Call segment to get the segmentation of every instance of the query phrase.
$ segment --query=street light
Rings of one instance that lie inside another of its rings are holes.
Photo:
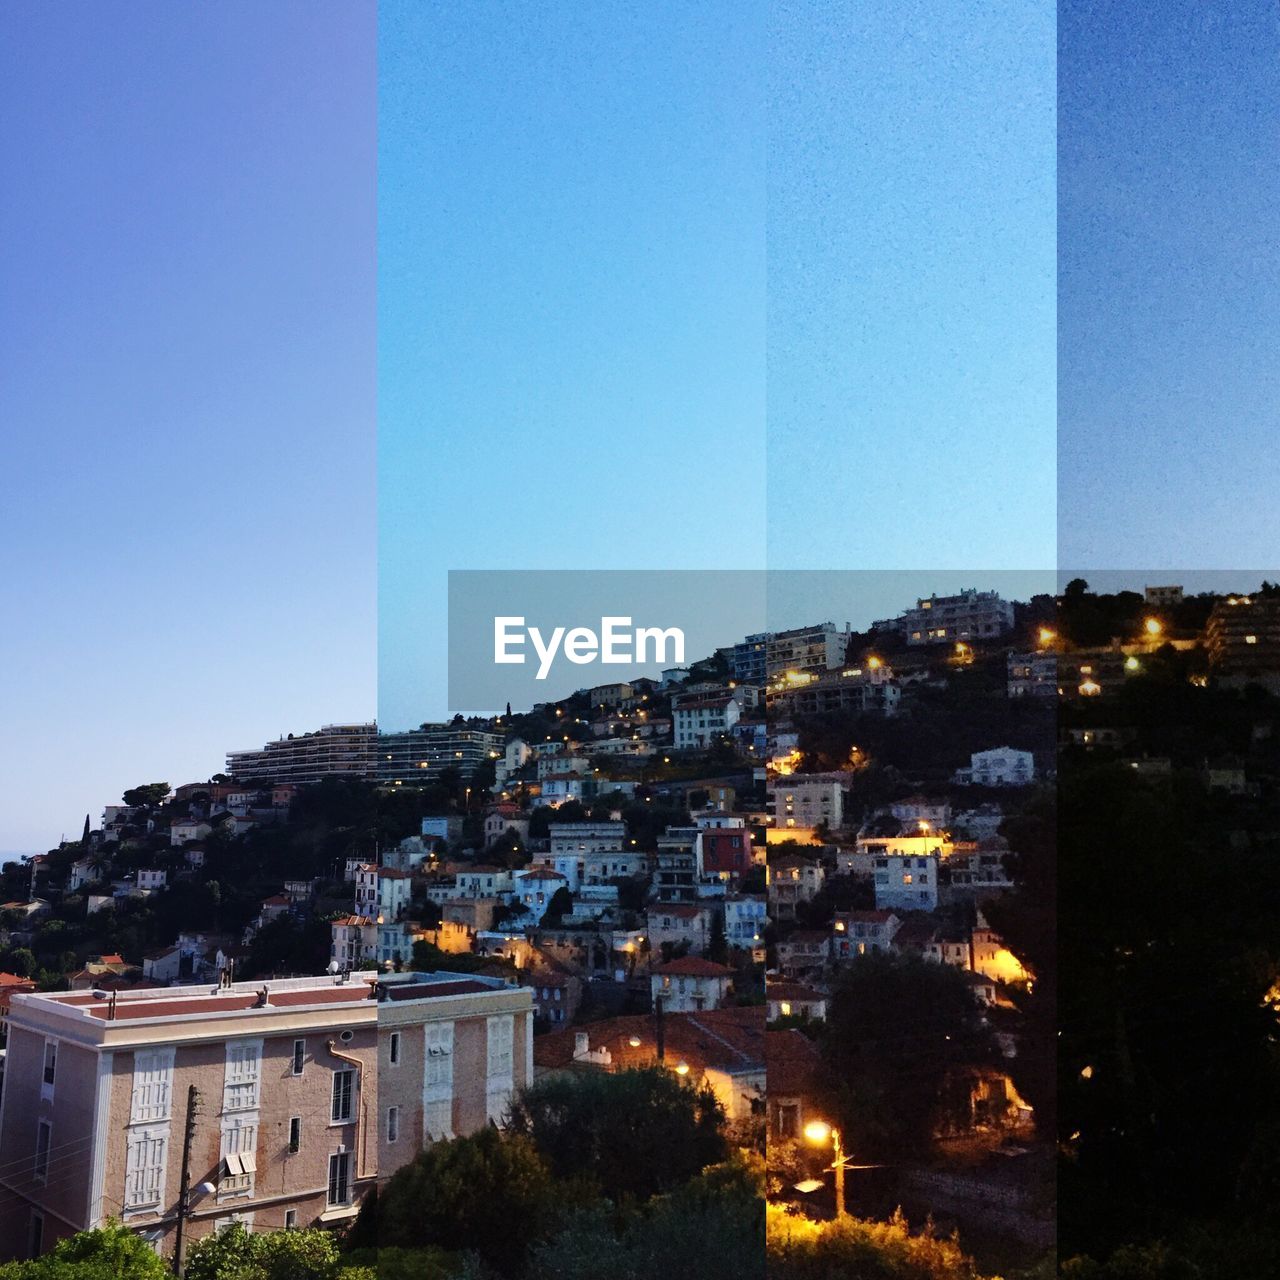
[[[1150,636],[1155,637],[1161,634],[1162,630],[1162,624],[1157,618],[1151,617],[1147,617],[1144,624],[1146,632]]]
[[[804,1135],[809,1142],[816,1146],[825,1146],[830,1140],[833,1152],[832,1168],[835,1175],[835,1208],[837,1221],[846,1216],[845,1201],[845,1171],[849,1166],[848,1158],[843,1152],[840,1133],[838,1129],[821,1121],[811,1121],[804,1127]]]

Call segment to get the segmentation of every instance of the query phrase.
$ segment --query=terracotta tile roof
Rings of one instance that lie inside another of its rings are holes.
[[[802,983],[768,980],[766,984],[766,998],[772,1000],[784,1000],[796,1002],[812,1002],[826,1000],[826,995]]]
[[[688,956],[676,959],[651,969],[652,974],[664,976],[719,977],[732,977],[733,970],[725,966],[700,957]]]
[[[693,1013],[667,1014],[664,1020],[665,1064],[672,1067],[683,1060],[698,1075],[709,1069],[738,1073],[756,1072],[764,1067],[765,1033],[765,1010],[760,1007],[745,1007]],[[613,1070],[652,1066],[656,1061],[656,1025],[653,1015],[635,1015],[612,1018],[551,1032],[534,1039],[534,1063],[542,1069],[564,1069],[573,1065],[577,1033],[587,1033],[589,1050],[608,1049]]]
[[[765,1058],[767,1067],[769,1092],[771,1096],[801,1096],[812,1093],[819,1082],[822,1066],[819,1050],[812,1040],[797,1029],[766,1031],[765,1036]]]

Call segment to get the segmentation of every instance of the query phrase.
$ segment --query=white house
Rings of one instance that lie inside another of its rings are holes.
[[[731,895],[724,899],[725,937],[730,947],[755,952],[760,951],[764,946],[764,932],[768,922],[766,902],[763,897],[750,895]]]
[[[741,708],[730,692],[690,696],[680,700],[673,709],[674,747],[681,750],[704,749],[722,737],[731,733],[740,718]]]
[[[894,912],[887,910],[859,910],[836,913],[832,927],[831,954],[834,959],[847,959],[873,952],[887,952],[902,922]]]
[[[695,1012],[720,1008],[732,989],[732,970],[722,965],[697,957],[688,956],[658,966],[650,971],[651,994],[654,1000],[662,998],[664,1011],[670,1013]]]
[[[880,910],[914,910],[934,911],[938,904],[938,873],[939,861],[936,855],[886,855],[875,858],[873,871],[876,908]]]
[[[478,864],[473,866],[455,871],[455,881],[459,896],[464,898],[489,899],[510,895],[514,887],[512,871],[496,866]]]
[[[560,873],[544,866],[515,874],[514,900],[520,903],[531,916],[536,924],[541,922],[552,899],[559,889],[568,887],[566,878]]]
[[[167,884],[167,871],[160,869],[152,869],[140,868],[136,871],[135,887],[138,892],[149,892],[163,890]]]
[[[376,960],[378,941],[378,927],[376,921],[367,915],[353,915],[341,917],[331,922],[331,958],[338,966],[355,968],[365,962]]]
[[[212,827],[207,821],[197,818],[186,818],[174,821],[170,828],[170,841],[172,847],[180,847],[189,841],[203,839],[211,833]]]
[[[958,770],[955,779],[957,783],[996,787],[1026,786],[1034,782],[1035,772],[1032,752],[1018,750],[1008,747],[1000,747],[972,754],[970,768]]]
[[[766,987],[766,1016],[769,1023],[781,1018],[800,1017],[818,1021],[825,1021],[827,1010],[827,996],[806,985],[791,981],[769,981]]]

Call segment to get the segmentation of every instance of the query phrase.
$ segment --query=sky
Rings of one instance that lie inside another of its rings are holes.
[[[372,6],[336,0],[225,0],[217,5],[62,3],[10,3],[0,9],[0,562],[0,851],[42,851],[139,781],[204,779],[222,767],[224,752],[324,722],[372,718],[375,707],[375,26]]]
[[[1048,569],[1055,557],[1055,5],[1041,0],[907,0],[889,5],[847,0],[782,0],[771,6],[768,219],[768,561],[770,569]]]
[[[42,849],[138,781],[204,778],[234,749],[325,723],[373,717],[393,729],[445,714],[448,570],[783,569],[934,571],[982,587],[984,574],[1064,565],[1209,567],[1271,560],[1280,530],[1275,485],[1279,29],[1271,6],[1101,0],[912,0],[878,8],[849,0],[574,3],[297,0],[178,5],[16,2],[0,9],[0,712],[0,852]]]
[[[766,7],[754,0],[661,0],[603,5],[513,2],[464,5],[391,0],[380,7],[379,202],[379,507],[380,531],[379,723],[397,729],[446,714],[446,576],[448,570],[762,568],[764,563],[765,391]]]
[[[1142,563],[1208,568],[1274,562],[1280,541],[1280,511],[1274,497],[1280,474],[1280,365],[1276,357],[1280,310],[1280,10],[1269,0],[1219,5],[1193,0],[1065,0],[1060,7],[1059,124],[1059,491],[1061,563],[1113,567]]]
[[[701,3],[445,5],[392,0],[380,8],[379,227],[380,723],[397,728],[446,713],[445,575],[448,569],[708,569],[1052,566],[1054,546],[1054,8],[1040,0],[933,0],[900,6],[712,0]]]

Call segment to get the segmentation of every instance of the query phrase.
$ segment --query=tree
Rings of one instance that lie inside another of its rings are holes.
[[[676,1187],[725,1157],[724,1114],[710,1088],[695,1089],[661,1067],[619,1072],[544,1079],[516,1098],[508,1124],[511,1132],[529,1139],[557,1178],[586,1180],[603,1195],[616,1201],[630,1196],[642,1200]]]
[[[251,1233],[239,1222],[193,1242],[188,1254],[185,1280],[335,1280],[340,1260],[336,1241],[331,1233],[317,1229]]]
[[[959,969],[914,958],[873,954],[855,959],[833,997],[821,1044],[832,1085],[833,1101],[855,1153],[899,1159],[905,1154],[927,1151],[944,1108],[944,1089],[962,1070],[1001,1062],[999,1050]]]
[[[599,1202],[573,1215],[565,1229],[535,1250],[530,1272],[535,1280],[595,1280],[603,1275],[613,1280],[650,1280],[654,1277],[687,1280],[763,1280],[765,1263],[763,1190],[760,1163],[739,1157],[711,1168],[681,1187],[642,1206],[630,1207],[620,1213]]]
[[[9,1263],[0,1267],[0,1280],[166,1280],[170,1273],[167,1265],[139,1235],[116,1223],[111,1223],[101,1228],[76,1234],[59,1241],[53,1250],[36,1260]]]
[[[544,924],[555,925],[560,921],[564,914],[573,910],[573,896],[566,886],[561,886],[555,891],[544,912]]]
[[[376,1237],[379,1247],[473,1249],[503,1276],[519,1275],[531,1245],[555,1227],[556,1196],[546,1164],[528,1137],[487,1128],[469,1137],[435,1143],[394,1174],[376,1200]]]
[[[723,915],[718,910],[713,916],[711,932],[706,953],[708,959],[717,963],[726,963],[728,956],[728,948]]]
[[[124,804],[133,807],[146,807],[162,804],[169,795],[171,788],[167,782],[158,782],[142,785],[125,791],[122,797]]]

